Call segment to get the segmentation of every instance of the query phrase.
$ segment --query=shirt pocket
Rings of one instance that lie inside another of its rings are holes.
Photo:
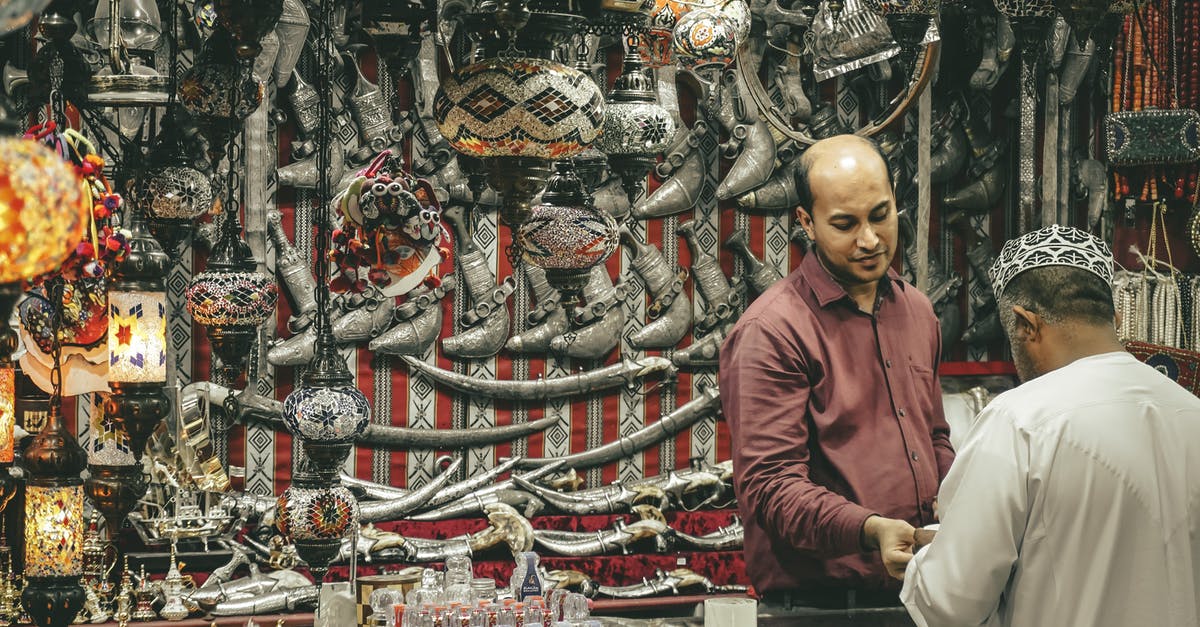
[[[925,365],[913,363],[909,367],[911,379],[910,386],[913,402],[917,410],[916,416],[927,424],[932,422],[935,416],[940,414],[941,397],[939,388],[936,384],[936,378],[933,369]]]

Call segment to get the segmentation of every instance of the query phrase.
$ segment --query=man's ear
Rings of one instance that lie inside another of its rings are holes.
[[[1013,305],[1013,312],[1015,315],[1015,331],[1021,339],[1035,342],[1040,340],[1040,335],[1044,325],[1044,320],[1037,313],[1030,311],[1019,305]]]
[[[812,217],[808,210],[803,207],[796,207],[796,217],[801,227],[807,235],[810,241],[815,241],[814,232],[814,226]]]

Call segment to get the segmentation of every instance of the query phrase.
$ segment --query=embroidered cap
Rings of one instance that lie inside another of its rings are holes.
[[[1025,271],[1046,266],[1068,266],[1090,271],[1111,287],[1113,275],[1113,258],[1110,248],[1100,239],[1082,230],[1056,225],[1051,225],[1009,241],[1005,244],[989,272],[994,293],[998,299],[1010,281]]]

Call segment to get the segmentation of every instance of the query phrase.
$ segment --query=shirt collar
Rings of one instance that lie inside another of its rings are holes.
[[[824,308],[837,301],[850,298],[844,287],[834,279],[819,260],[815,249],[809,249],[800,265],[804,268],[804,273],[819,305]],[[898,273],[893,269],[889,267],[885,278],[879,282],[885,296],[891,294],[893,283],[899,285],[903,290],[904,282]]]

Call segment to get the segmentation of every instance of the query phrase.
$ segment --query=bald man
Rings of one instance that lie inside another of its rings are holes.
[[[889,268],[898,246],[897,209],[890,172],[878,147],[866,138],[844,135],[817,142],[801,156],[796,181],[801,203],[796,216],[814,245],[797,269],[762,295],[746,310],[722,346],[719,375],[723,407],[732,435],[735,488],[744,522],[746,568],[767,612],[781,615],[800,608],[852,608],[897,605],[899,583],[889,578],[878,550],[911,542],[913,528],[934,522],[934,499],[953,458],[936,374],[941,350],[939,324],[928,299]]]

